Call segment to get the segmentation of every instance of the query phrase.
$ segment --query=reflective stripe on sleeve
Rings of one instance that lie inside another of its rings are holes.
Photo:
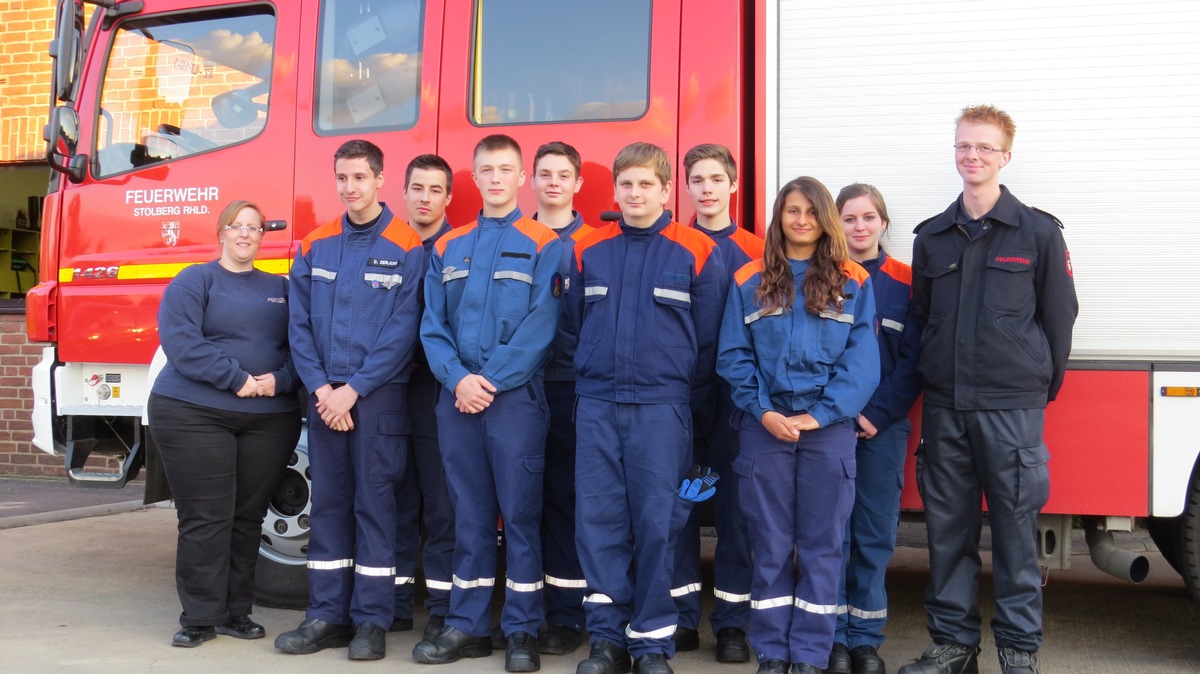
[[[689,292],[661,288],[655,287],[653,291],[653,296],[689,303],[691,302],[691,297]]]
[[[903,323],[900,322],[893,319],[883,318],[881,321],[881,325],[888,328],[892,329],[898,332],[903,332],[905,327]]]
[[[311,276],[330,280],[336,280],[337,276],[337,271],[314,267],[311,270]]]
[[[497,280],[502,279],[510,279],[533,285],[533,279],[531,275],[522,272],[507,270],[501,270],[494,273],[493,278]]]

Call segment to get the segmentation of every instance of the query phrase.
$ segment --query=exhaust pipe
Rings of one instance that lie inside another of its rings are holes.
[[[1145,556],[1136,552],[1119,548],[1115,544],[1112,532],[1101,528],[1100,518],[1083,518],[1085,538],[1092,561],[1097,568],[1119,579],[1138,584],[1148,576],[1149,562]]]

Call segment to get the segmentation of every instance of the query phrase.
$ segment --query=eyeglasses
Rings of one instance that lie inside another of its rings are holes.
[[[984,144],[978,145],[973,145],[965,143],[959,143],[954,146],[956,152],[960,154],[968,154],[973,148],[981,156],[988,156],[996,152],[1006,152],[1003,149]]]
[[[257,227],[246,225],[236,225],[230,224],[228,225],[222,226],[222,230],[227,231],[239,231],[246,234],[261,233],[265,230],[261,227]]]

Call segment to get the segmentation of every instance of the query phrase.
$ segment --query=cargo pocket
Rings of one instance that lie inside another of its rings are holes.
[[[1022,514],[1039,510],[1047,503],[1049,494],[1049,472],[1048,468],[1049,454],[1045,442],[1032,446],[1018,448],[1017,487],[1015,513]]]
[[[542,508],[544,487],[545,455],[529,455],[524,457],[522,461],[526,475],[521,476],[526,480],[525,495],[519,508],[521,514],[528,514],[535,513]]]
[[[408,451],[408,437],[412,431],[409,417],[405,414],[380,414],[377,418],[377,436],[372,443],[374,451],[370,453],[373,463],[372,482],[394,482],[400,479],[406,462],[406,455]]]
[[[732,462],[731,467],[734,477],[738,481],[737,488],[739,505],[746,523],[753,531],[761,521],[758,503],[757,485],[754,483],[753,476],[754,458],[740,453]]]

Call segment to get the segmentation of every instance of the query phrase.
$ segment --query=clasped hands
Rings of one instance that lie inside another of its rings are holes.
[[[275,387],[276,383],[273,374],[267,373],[260,375],[254,375],[248,376],[242,387],[236,394],[240,397],[273,397],[275,394]]]

